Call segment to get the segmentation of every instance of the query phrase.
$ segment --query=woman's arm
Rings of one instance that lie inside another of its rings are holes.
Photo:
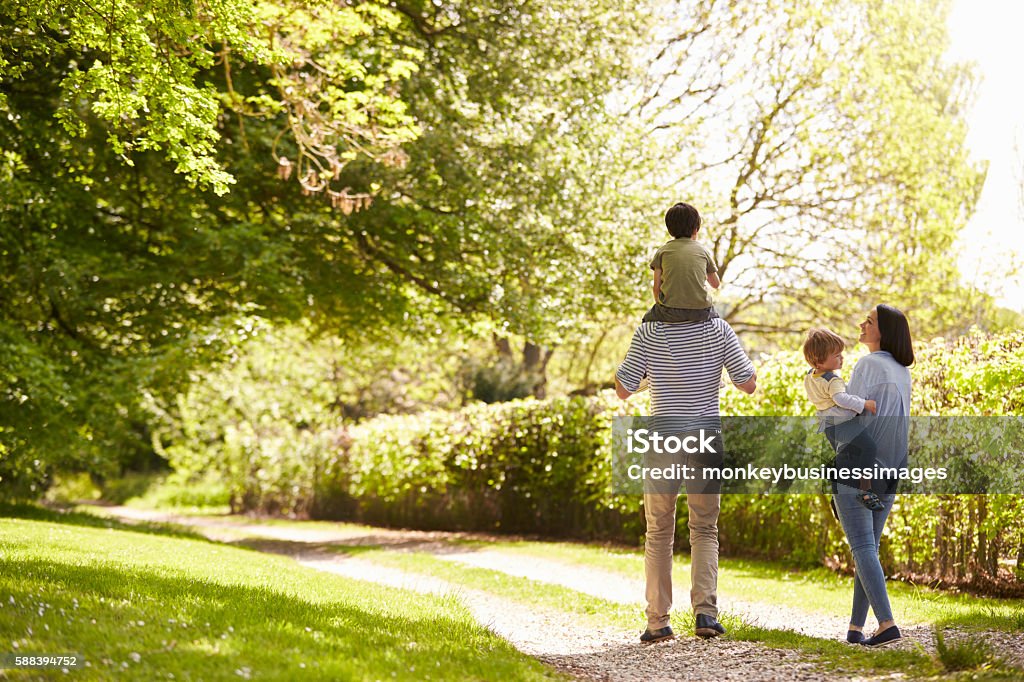
[[[869,384],[878,383],[869,379],[870,375],[874,374],[873,370],[876,366],[876,358],[869,354],[860,359],[854,367],[846,388],[847,392],[861,397],[865,399],[874,399],[877,397],[871,393]]]

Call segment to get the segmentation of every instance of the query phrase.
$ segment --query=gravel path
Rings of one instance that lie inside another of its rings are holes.
[[[632,579],[584,566],[569,565],[536,557],[523,557],[491,550],[482,550],[473,552],[437,552],[439,558],[544,582],[557,584],[611,601],[642,604],[645,582],[640,578]],[[726,592],[720,592],[719,601],[726,606],[725,613],[737,616],[746,623],[774,630],[791,630],[808,636],[826,639],[844,639],[846,634],[846,622],[844,618],[769,603],[743,601]],[[1024,634],[988,630],[984,635],[991,645],[1016,665],[1024,667]],[[901,621],[899,626],[906,639],[894,646],[910,650],[918,643],[931,652],[935,652],[935,636],[931,625]],[[674,572],[675,604],[687,604],[689,578],[688,571],[676,566]],[[943,630],[948,643],[972,635],[957,628],[948,627]],[[412,544],[402,545],[402,550],[428,551],[435,542],[424,542],[421,549]],[[848,595],[842,595],[841,609],[845,609]]]
[[[488,539],[481,534],[393,530],[340,525],[335,529],[299,529],[260,524],[244,518],[182,517],[154,511],[117,507],[108,509],[109,514],[126,521],[168,522],[190,527],[213,539],[244,544],[255,549],[291,556],[303,565],[344,576],[432,594],[453,594],[471,611],[475,619],[512,643],[516,648],[577,677],[598,680],[740,680],[747,682],[782,680],[902,679],[901,673],[887,678],[846,677],[806,662],[794,651],[723,639],[705,641],[688,635],[656,646],[642,646],[636,641],[642,622],[636,632],[577,625],[560,613],[527,606],[433,577],[401,571],[331,550],[338,546],[379,546],[397,551],[428,552],[441,559],[562,586],[611,601],[642,605],[643,585],[641,577],[631,578],[590,567],[487,549],[467,550],[449,542],[453,539]],[[788,629],[817,638],[840,639],[845,635],[845,620],[774,604],[748,602],[720,593],[720,603],[745,622],[771,629]],[[1006,632],[988,632],[985,639],[1016,665],[1024,665],[1024,636]],[[934,635],[929,625],[900,623],[906,639],[894,646],[910,649],[920,646],[934,652]],[[689,579],[685,569],[675,568],[676,604],[687,605]],[[949,642],[968,635],[948,627],[944,632]]]
[[[802,661],[795,652],[771,649],[755,643],[723,640],[705,642],[694,637],[681,638],[658,646],[644,647],[637,642],[637,634],[610,627],[597,628],[576,624],[559,612],[529,607],[477,590],[470,589],[432,577],[408,573],[356,558],[343,556],[320,547],[288,547],[279,540],[275,545],[260,545],[261,550],[275,548],[294,557],[301,565],[348,577],[431,594],[453,595],[468,608],[476,620],[510,642],[518,649],[577,677],[590,680],[688,680],[707,682],[709,670],[720,670],[727,661],[729,668],[714,676],[720,680],[742,680],[751,682],[793,680],[822,680],[823,672],[813,664]]]
[[[611,601],[629,604],[643,604],[644,582],[641,576],[633,579],[596,569],[533,557],[523,557],[490,550],[471,552],[448,552],[438,554],[439,558],[548,583],[553,583]],[[836,639],[845,637],[845,622],[816,613],[777,605],[742,601],[725,592],[719,592],[719,603],[725,605],[724,613],[739,616],[744,622],[769,629],[790,630],[813,637]],[[689,603],[688,594],[689,579],[688,570],[676,565],[673,575],[674,603],[685,607]]]

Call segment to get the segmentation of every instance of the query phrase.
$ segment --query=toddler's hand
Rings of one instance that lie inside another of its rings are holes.
[[[877,405],[875,400],[865,400],[864,409],[874,415],[877,414]]]

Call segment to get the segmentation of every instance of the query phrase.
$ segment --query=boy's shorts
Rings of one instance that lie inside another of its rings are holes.
[[[670,323],[683,322],[705,321],[719,316],[713,307],[698,309],[693,309],[675,308],[656,303],[643,317],[642,322],[652,322],[657,321]]]

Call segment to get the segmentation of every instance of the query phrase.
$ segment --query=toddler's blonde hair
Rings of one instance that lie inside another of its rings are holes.
[[[830,330],[821,328],[811,328],[808,333],[803,346],[804,357],[813,368],[823,362],[832,354],[844,351],[845,343],[842,338]]]

